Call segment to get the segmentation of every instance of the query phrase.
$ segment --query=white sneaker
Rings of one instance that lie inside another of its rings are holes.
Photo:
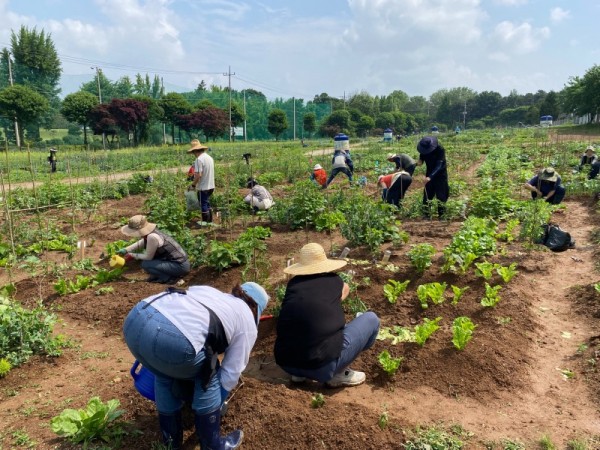
[[[342,387],[356,386],[362,384],[366,380],[366,376],[364,372],[355,371],[347,367],[345,370],[335,375],[332,379],[325,383],[326,386],[331,388]]]
[[[292,375],[291,377],[291,381],[294,383],[302,383],[306,381],[306,377],[301,377]]]

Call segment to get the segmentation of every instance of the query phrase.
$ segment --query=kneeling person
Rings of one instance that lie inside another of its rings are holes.
[[[256,180],[252,178],[249,178],[246,186],[250,189],[250,193],[247,194],[244,199],[244,202],[252,206],[254,212],[261,210],[267,210],[274,204],[272,196],[264,186],[258,184]]]
[[[346,260],[332,260],[328,259],[322,246],[316,243],[308,243],[300,250],[299,263],[287,267],[284,272],[295,276],[288,282],[277,325],[277,336],[274,349],[275,358],[278,365],[292,376],[292,382],[303,382],[306,378],[325,383],[329,387],[355,386],[363,383],[366,378],[364,373],[350,369],[349,366],[361,352],[372,346],[378,333],[380,319],[372,312],[366,312],[346,324],[341,302],[349,295],[349,287],[340,276],[332,272],[346,265]]]

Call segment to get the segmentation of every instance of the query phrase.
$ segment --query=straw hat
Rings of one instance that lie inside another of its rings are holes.
[[[322,166],[320,164],[316,164],[313,169],[314,170],[318,170],[322,169]]]
[[[187,153],[192,153],[196,151],[205,150],[206,150],[209,148],[201,143],[198,139],[195,139],[191,141],[191,147],[188,151],[187,149]]]
[[[389,160],[390,160],[397,157],[397,155],[392,153],[388,153],[386,159]]]
[[[122,233],[128,236],[135,237],[140,237],[145,236],[152,232],[156,228],[156,224],[148,222],[146,216],[142,215],[135,215],[129,219],[128,225],[122,227],[121,230]]]
[[[589,145],[586,149],[586,154],[589,150],[589,152],[595,153],[595,149],[593,145]]]
[[[557,181],[558,177],[558,174],[553,167],[548,167],[543,169],[539,176],[540,180],[553,182]]]
[[[292,265],[284,269],[284,273],[295,275],[307,275],[331,272],[344,267],[348,262],[344,260],[336,260],[328,259],[322,246],[316,243],[309,243],[302,247],[300,251],[299,260],[301,262]]]

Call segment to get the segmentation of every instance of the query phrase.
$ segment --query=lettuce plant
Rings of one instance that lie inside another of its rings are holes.
[[[437,330],[441,327],[437,324],[441,321],[442,317],[438,317],[433,320],[426,318],[423,319],[423,324],[417,325],[415,327],[415,342],[421,346],[423,346],[428,338]]]
[[[453,337],[452,342],[458,350],[463,350],[468,342],[471,340],[473,332],[477,325],[472,322],[470,318],[463,316],[454,319],[452,327],[453,333]]]

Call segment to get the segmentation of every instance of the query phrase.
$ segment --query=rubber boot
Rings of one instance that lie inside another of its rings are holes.
[[[212,208],[209,208],[208,213],[208,218],[207,222],[212,223],[213,221],[213,217]]]
[[[196,431],[200,444],[200,450],[229,450],[239,448],[243,439],[243,432],[240,430],[236,430],[221,438],[220,432],[221,414],[219,408],[217,410],[207,414],[195,414],[195,423]]]
[[[211,221],[210,212],[210,210],[206,211],[204,211],[201,213],[202,217],[202,221],[208,223]]]
[[[159,425],[164,445],[171,450],[179,450],[182,448],[183,434],[182,415],[180,410],[170,414],[168,414],[159,412]]]

